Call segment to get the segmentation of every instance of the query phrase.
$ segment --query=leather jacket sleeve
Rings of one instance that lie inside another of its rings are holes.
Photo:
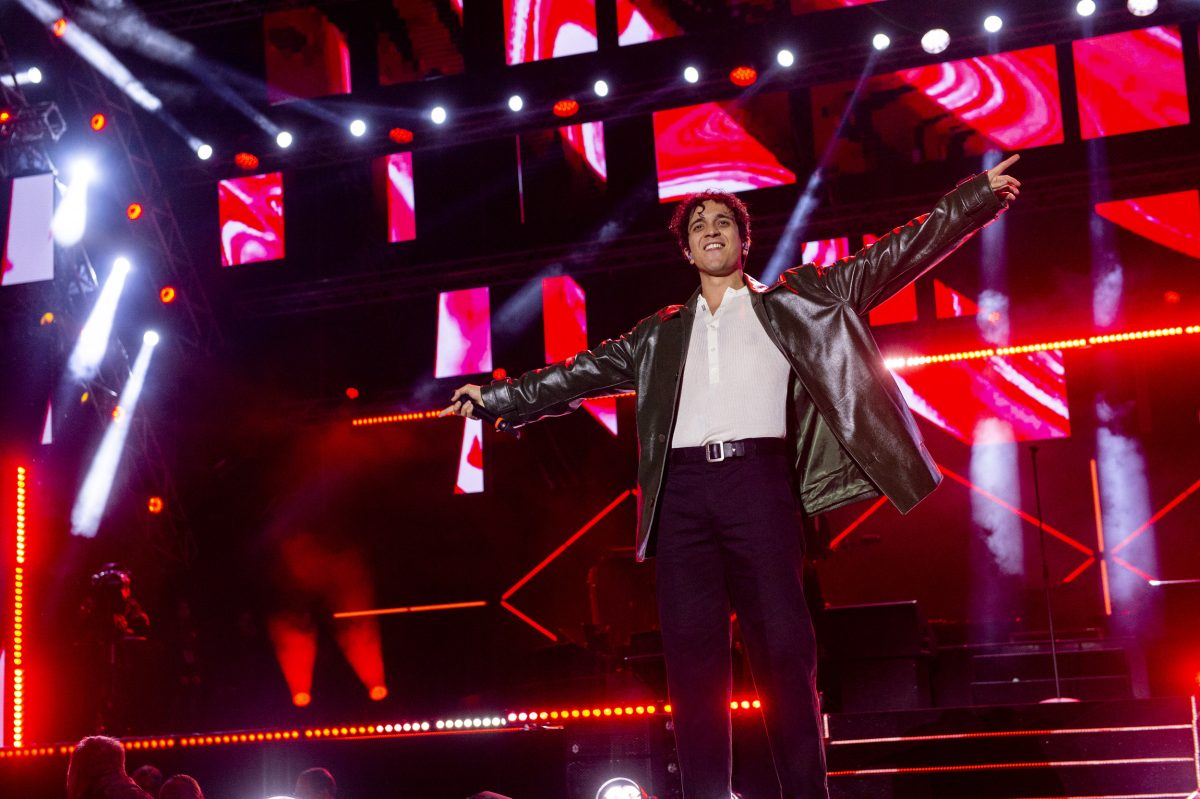
[[[635,342],[642,324],[630,331],[617,339],[606,340],[592,349],[583,351],[561,362],[527,372],[516,378],[507,378],[495,381],[481,388],[484,406],[519,426],[547,417],[564,415],[578,408],[583,399],[636,390]]]
[[[816,271],[822,285],[839,300],[850,305],[861,316],[879,305],[944,259],[976,231],[993,221],[1008,206],[992,192],[986,172],[963,181],[956,189],[943,197],[930,213],[923,215],[892,231],[851,257],[829,267],[819,267]]]

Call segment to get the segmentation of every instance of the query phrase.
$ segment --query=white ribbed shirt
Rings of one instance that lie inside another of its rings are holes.
[[[698,295],[684,373],[676,425],[671,444],[672,448],[699,446],[713,442],[762,437],[784,438],[786,434],[786,408],[790,366],[760,322],[752,306],[748,286],[737,290],[728,287],[714,315],[702,295]]]

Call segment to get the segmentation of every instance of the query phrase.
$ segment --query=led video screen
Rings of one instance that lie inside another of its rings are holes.
[[[1095,211],[1101,217],[1148,240],[1200,260],[1200,191],[1190,191],[1144,196],[1095,204]]]
[[[1013,150],[1057,144],[1064,140],[1057,62],[1053,46],[1045,46],[910,69],[870,78],[863,87],[854,111],[847,111],[857,83],[847,82],[817,86],[811,91],[814,135],[817,153],[829,153],[829,161],[842,173],[861,173],[897,163],[935,161],[978,155],[994,149]]]
[[[394,243],[415,240],[416,234],[415,201],[412,158],[412,152],[390,154],[384,158],[386,166],[386,188],[389,242]]]
[[[284,200],[282,174],[275,172],[220,181],[218,185],[218,198],[221,244],[221,264],[225,267],[282,259],[285,254],[284,227]]]
[[[1181,36],[1178,27],[1155,27],[1075,41],[1073,47],[1081,132],[1085,139],[1187,124],[1189,120]]]
[[[274,12],[263,17],[263,24],[268,100],[274,104],[297,98],[310,98],[351,92],[350,52],[344,34],[317,8],[307,7]]]
[[[616,0],[618,41],[621,46],[633,45],[686,34],[708,32],[726,29],[731,25],[751,25],[763,23],[775,18],[791,16],[786,0],[728,0],[699,3],[681,3],[668,0]]]
[[[377,33],[376,45],[380,86],[458,74],[464,72],[464,62],[461,49],[463,8],[461,0],[447,3],[447,0],[406,0],[392,3],[392,7],[400,23],[389,25]],[[453,13],[439,13],[439,9],[449,6]]]
[[[597,47],[596,14],[594,0],[504,0],[505,40],[506,64],[513,65],[596,51]]]
[[[6,232],[0,269],[0,284],[5,286],[52,280],[54,276],[54,245],[51,233],[51,227],[54,211],[54,176],[49,174],[15,177],[10,185]]]
[[[440,378],[492,372],[492,351],[489,288],[484,287],[439,293],[436,351],[435,377]]]
[[[659,200],[669,202],[693,192],[712,189],[736,192],[796,183],[796,154],[786,120],[790,118],[787,94],[778,92],[725,102],[713,102],[655,112],[653,117]]]

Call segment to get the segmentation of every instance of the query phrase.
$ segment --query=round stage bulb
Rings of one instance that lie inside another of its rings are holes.
[[[128,273],[131,269],[131,263],[126,257],[117,257],[113,263],[113,268],[114,272],[123,273]]]
[[[508,99],[508,107],[513,112],[518,112],[522,110],[524,104],[522,96],[514,95]]]
[[[594,84],[594,93],[600,97],[604,97],[608,95],[609,91],[609,87],[606,81],[602,80],[597,80]]]
[[[1096,3],[1092,0],[1079,0],[1076,6],[1076,13],[1081,16],[1087,17],[1093,15],[1097,8]]]
[[[991,15],[984,19],[983,26],[986,32],[993,33],[1000,31],[1003,25],[1003,20],[998,15]]]
[[[789,49],[781,49],[777,54],[776,58],[779,65],[783,67],[791,67],[795,62],[795,56]]]
[[[25,76],[28,83],[33,84],[40,84],[43,78],[43,75],[40,69],[36,67],[32,67],[26,71]],[[1146,14],[1138,14],[1142,16]],[[1131,7],[1133,4],[1131,1]]]
[[[937,28],[927,32],[922,36],[921,43],[923,50],[930,54],[938,54],[945,51],[949,45],[950,39],[949,33],[943,29]]]
[[[430,113],[430,118],[433,123],[440,125],[446,122],[447,118],[447,112],[445,108],[441,106],[435,106]]]
[[[1158,7],[1158,0],[1128,0],[1127,4],[1127,8],[1130,13],[1136,16],[1141,17],[1148,16],[1154,13]]]
[[[202,160],[209,160],[213,154],[213,149],[211,145],[207,144],[201,144],[196,149],[197,156]]]
[[[289,148],[293,142],[293,138],[289,131],[280,131],[276,137],[276,143],[281,148]]]
[[[875,49],[881,51],[887,49],[891,43],[890,37],[883,33],[879,33],[874,36],[872,40],[872,44]]]
[[[79,181],[83,183],[90,183],[95,177],[95,165],[89,160],[79,160],[71,163],[70,176],[72,181]]]
[[[686,81],[690,83],[697,83],[700,77],[698,69],[692,66],[687,66],[683,72],[683,76]]]
[[[154,331],[146,331],[143,338],[144,344],[151,346],[157,345],[160,341],[160,337],[158,333]]]
[[[360,119],[354,119],[349,126],[349,130],[352,135],[356,137],[361,137],[366,133],[367,127],[366,122]]]

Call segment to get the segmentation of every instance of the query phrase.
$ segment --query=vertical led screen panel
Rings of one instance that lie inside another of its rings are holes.
[[[1068,437],[1071,431],[1062,350],[1048,351],[927,365],[913,370],[904,370],[894,375],[911,409],[962,442],[968,444],[1006,443]]]
[[[933,279],[935,299],[935,316],[940,319],[947,318],[954,318],[977,315],[979,311],[978,304],[965,295],[950,287],[940,280]]]
[[[11,181],[6,232],[0,271],[0,285],[12,285],[51,280],[54,276],[54,246],[50,228],[54,211],[54,177],[50,174],[16,177]]]
[[[435,377],[440,378],[492,372],[492,359],[489,288],[483,287],[441,293],[439,297]]]
[[[484,475],[482,421],[475,419],[465,419],[455,487],[455,494],[483,493],[484,489]]]
[[[597,47],[595,0],[503,0],[506,41],[506,63],[512,65],[596,51]]]
[[[1149,240],[1200,260],[1200,191],[1192,190],[1099,203],[1095,205],[1095,212],[1103,218]]]
[[[218,189],[222,266],[228,267],[251,263],[282,259],[285,255],[284,232],[284,204],[282,174],[276,172],[219,181]]]
[[[834,239],[807,241],[802,245],[801,256],[801,264],[815,264],[819,266],[830,266],[839,260],[848,256],[848,238],[843,237]]]
[[[667,203],[694,192],[712,189],[734,192],[794,184],[797,176],[784,162],[795,163],[786,129],[781,130],[789,116],[785,93],[772,93],[737,102],[714,102],[655,112],[653,117],[659,200]],[[774,135],[751,134],[748,128]]]
[[[821,85],[811,90],[815,144],[818,155],[830,150],[832,162],[840,172],[863,172],[906,161],[923,162],[979,155],[993,149],[1012,150],[1058,144],[1064,140],[1056,57],[1053,46],[1046,46],[926,66],[869,78],[860,93],[858,109],[835,143],[834,138],[856,86],[855,82]]]
[[[1081,131],[1085,139],[1187,124],[1189,120],[1181,37],[1178,27],[1155,27],[1075,41],[1073,46]]]
[[[542,279],[545,357],[547,363],[555,363],[569,359],[587,347],[586,295],[583,289],[572,277],[566,275]],[[582,407],[613,436],[619,435],[617,401],[614,397],[602,397],[586,401]]]
[[[458,74],[464,71],[463,55],[458,44],[462,39],[462,2],[451,3],[455,16],[439,14],[439,7],[444,7],[444,0],[393,0],[392,7],[402,24],[389,25],[378,33],[376,41],[380,86]]]
[[[412,159],[412,152],[390,154],[386,159],[386,183],[389,239],[392,243],[416,240],[415,202]]]
[[[618,43],[623,46],[638,44],[678,35],[725,30],[734,25],[754,25],[790,16],[787,0],[712,0],[684,3],[667,0],[616,0]]]
[[[579,157],[599,182],[607,182],[607,166],[603,122],[589,122],[557,129],[566,146]]]
[[[319,9],[307,7],[268,13],[263,19],[268,101],[273,104],[296,98],[309,98],[351,92],[350,54],[344,35]]]

